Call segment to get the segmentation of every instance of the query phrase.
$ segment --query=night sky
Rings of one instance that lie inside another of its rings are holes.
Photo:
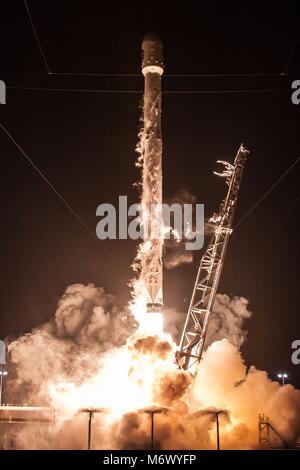
[[[300,107],[291,103],[291,82],[300,78],[300,13],[293,2],[264,8],[241,2],[239,9],[202,6],[202,2],[163,3],[131,2],[118,7],[114,2],[51,0],[27,0],[47,64],[43,61],[24,3],[13,0],[1,5],[1,46],[0,78],[7,84],[7,104],[0,107],[0,122],[91,230],[91,234],[85,229],[36,172],[4,132],[0,128],[1,169],[0,296],[0,337],[15,337],[50,319],[65,288],[72,283],[94,283],[117,295],[122,303],[129,299],[128,281],[132,276],[130,265],[136,250],[136,243],[125,240],[104,242],[112,257],[93,236],[97,222],[96,207],[103,202],[116,203],[119,195],[128,195],[130,202],[137,202],[137,193],[132,184],[139,179],[139,171],[135,167],[137,135],[140,123],[142,93],[126,93],[130,90],[143,91],[143,81],[140,71],[142,36],[149,29],[161,32],[164,45],[165,65],[163,91],[197,91],[202,93],[164,93],[162,114],[164,191],[166,197],[174,196],[182,188],[197,196],[197,203],[204,203],[206,216],[217,210],[226,188],[223,182],[212,174],[217,159],[232,161],[241,142],[251,151],[245,170],[235,221],[236,225],[300,155],[299,143]],[[279,370],[288,371],[291,383],[300,386],[300,367],[291,364],[291,342],[300,338],[299,287],[299,163],[236,229],[231,238],[218,292],[248,297],[253,316],[247,323],[248,339],[242,349],[247,364],[266,369],[273,379]],[[190,298],[201,252],[198,252],[194,264],[165,272],[165,303],[185,312]],[[136,77],[104,77],[96,74],[141,75]],[[47,76],[47,65],[53,74]]]

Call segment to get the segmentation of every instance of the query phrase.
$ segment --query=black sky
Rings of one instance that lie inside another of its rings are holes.
[[[243,3],[238,9],[206,6],[206,2],[157,3],[128,2],[122,6],[91,0],[87,1],[27,0],[49,68],[54,73],[111,74],[140,74],[140,47],[144,32],[153,28],[161,33],[164,44],[166,74],[215,74],[215,77],[163,77],[164,91],[210,91],[210,93],[163,94],[164,192],[171,197],[182,187],[197,196],[197,202],[205,204],[206,216],[218,207],[226,187],[212,173],[217,159],[232,160],[241,141],[251,150],[244,177],[235,222],[239,220],[299,156],[299,140],[300,108],[291,103],[291,81],[300,78],[300,43],[287,61],[300,35],[300,15],[295,2],[265,8]],[[48,75],[23,2],[14,0],[1,6],[1,46],[0,79],[5,79],[7,86],[7,104],[0,107],[0,121],[51,182],[94,232],[96,224],[95,208],[102,202],[116,202],[119,195],[127,194],[133,203],[138,198],[132,185],[140,176],[134,164],[142,94],[27,90],[14,87],[84,90],[143,90],[142,77],[116,77]],[[6,135],[0,129],[1,167],[1,219],[0,250],[1,256],[0,337],[15,336],[49,319],[53,314],[59,297],[68,285],[75,282],[93,282],[125,300],[130,296],[127,283],[132,275],[129,266],[135,252],[135,244],[127,241],[110,241],[106,243],[114,258],[109,257],[102,247],[78,222],[37,174]],[[300,338],[299,303],[299,201],[294,203],[299,192],[299,164],[236,230],[231,238],[219,291],[249,298],[253,317],[248,323],[249,336],[243,350],[247,363],[267,370],[272,378],[279,369],[288,371],[292,383],[300,386],[300,368],[291,364],[291,342]],[[165,273],[166,303],[184,311],[192,290],[196,269],[195,264]],[[220,77],[224,74],[263,74],[259,77]]]

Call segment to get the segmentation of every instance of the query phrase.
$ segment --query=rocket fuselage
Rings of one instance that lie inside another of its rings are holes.
[[[161,76],[163,72],[162,43],[156,36],[147,34],[144,39],[142,45],[143,51],[142,72],[144,76],[144,114],[143,118],[144,122],[143,139],[143,196],[142,200],[144,215],[144,220],[146,224],[144,236],[147,248],[144,261],[144,281],[146,289],[147,301],[147,308],[148,312],[161,310],[163,305],[163,271],[162,267],[163,245],[162,191],[162,146],[161,123]]]

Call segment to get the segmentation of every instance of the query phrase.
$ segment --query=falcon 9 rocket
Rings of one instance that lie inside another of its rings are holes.
[[[161,77],[163,70],[162,41],[155,33],[147,33],[144,37],[142,44],[143,55],[142,62],[142,72],[144,76],[144,112],[143,116],[144,126],[141,142],[142,146],[143,170],[142,182],[143,192],[142,198],[145,250],[143,254],[142,275],[146,293],[148,312],[162,311],[163,303],[163,274],[162,270],[163,238],[162,195],[162,145],[161,122]]]

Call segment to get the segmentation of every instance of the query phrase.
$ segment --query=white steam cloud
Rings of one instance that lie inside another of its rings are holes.
[[[216,447],[215,432],[215,411],[220,410],[221,448],[250,448],[257,445],[257,426],[259,412],[270,417],[286,441],[293,445],[300,436],[300,391],[288,384],[283,387],[277,382],[272,382],[264,371],[259,371],[253,366],[248,370],[238,349],[247,336],[242,323],[250,317],[247,299],[218,294],[215,302],[206,349],[196,378],[192,380],[188,373],[177,369],[173,363],[174,345],[171,339],[136,334],[136,323],[128,310],[120,307],[116,298],[92,284],[86,285],[76,284],[67,288],[59,303],[52,320],[9,344],[11,376],[6,388],[11,393],[7,401],[50,406],[56,408],[56,420],[52,423],[0,427],[2,447],[24,449],[85,449],[87,444],[87,414],[78,412],[85,402],[87,406],[95,400],[109,405],[110,400],[121,407],[117,415],[109,406],[93,418],[93,449],[134,449],[149,448],[150,416],[143,411],[146,402],[152,398],[163,412],[155,417],[155,447],[159,449],[212,449]],[[165,329],[178,338],[185,315],[167,308],[165,318]],[[127,409],[121,409],[126,401],[131,398],[131,402]]]

